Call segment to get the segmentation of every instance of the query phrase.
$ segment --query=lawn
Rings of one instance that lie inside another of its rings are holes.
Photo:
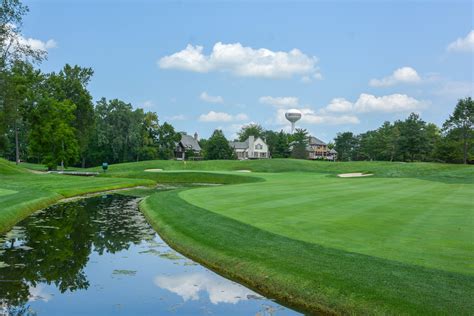
[[[181,174],[170,170],[175,167],[195,173],[194,168],[202,167],[208,175],[215,168],[226,170],[225,174],[243,175],[230,171],[240,169],[260,171],[246,174],[259,182],[158,193],[150,196],[142,204],[143,210],[160,233],[177,249],[219,271],[263,292],[310,312],[372,314],[470,314],[474,308],[474,246],[473,167],[436,164],[356,163],[296,162],[275,160],[271,162],[231,162],[219,166],[206,164],[176,165],[153,161],[136,167],[135,172],[150,165],[166,170],[156,178],[168,173],[177,176]],[[354,178],[337,178],[337,172],[374,172],[374,177]],[[117,166],[117,175],[126,171]],[[271,172],[272,162],[276,168]]]
[[[16,223],[30,214],[34,211],[49,205],[63,198],[88,193],[141,185],[149,185],[154,183],[154,181],[139,179],[103,178],[95,177],[91,178],[59,175],[43,174],[34,174],[7,161],[0,159],[0,232],[6,231]]]
[[[308,313],[349,314],[443,314],[470,315],[474,309],[474,237],[472,232],[474,225],[474,166],[427,163],[352,162],[338,163],[272,159],[261,161],[205,161],[199,162],[151,161],[113,165],[99,177],[86,178],[56,175],[37,175],[0,161],[0,229],[10,226],[33,210],[67,196],[107,189],[151,183],[214,183],[222,185],[157,192],[151,189],[130,191],[145,198],[140,205],[149,220],[164,239],[179,251],[223,274]],[[374,173],[372,177],[354,178],[337,178],[337,173],[358,172]],[[164,169],[160,172],[147,172],[146,169]],[[99,171],[99,167],[87,171]]]

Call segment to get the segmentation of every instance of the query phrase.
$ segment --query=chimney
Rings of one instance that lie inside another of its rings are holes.
[[[194,138],[197,142],[198,140],[198,134],[196,131],[194,134]]]

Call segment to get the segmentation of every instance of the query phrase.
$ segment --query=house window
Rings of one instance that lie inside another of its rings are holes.
[[[264,147],[260,144],[256,144],[258,145],[255,145],[255,149],[258,150],[264,149],[262,148]]]

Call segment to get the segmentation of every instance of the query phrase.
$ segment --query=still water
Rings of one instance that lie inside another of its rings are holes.
[[[0,236],[0,315],[299,315],[298,313],[267,299],[245,287],[222,277],[174,251],[152,229],[138,209],[138,199],[119,195],[104,195],[56,205],[35,213],[17,225],[9,232]]]

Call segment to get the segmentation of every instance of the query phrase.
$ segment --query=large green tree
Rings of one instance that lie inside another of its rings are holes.
[[[76,162],[78,157],[78,144],[75,135],[75,131],[71,124],[74,119],[74,114],[75,106],[69,101],[59,101],[53,98],[45,96],[38,101],[32,109],[29,117],[31,126],[29,137],[31,153],[41,158],[42,163],[48,166],[48,169],[55,169],[60,164],[63,168]]]
[[[205,159],[211,160],[226,159],[234,159],[234,150],[230,147],[229,143],[221,130],[215,130],[211,136],[206,143],[205,154]]]
[[[257,124],[249,124],[241,127],[240,132],[239,130],[238,135],[239,141],[243,142],[249,138],[249,136],[254,136],[255,138],[260,137],[264,137],[264,135],[265,131],[261,125]]]
[[[86,162],[86,154],[90,138],[94,123],[94,108],[91,94],[86,88],[93,74],[92,68],[87,68],[66,64],[59,73],[51,73],[48,80],[49,85],[48,89],[54,96],[57,100],[62,101],[68,100],[75,105],[74,118],[72,124],[76,132],[76,138],[78,142],[82,166],[84,169]]]
[[[395,123],[398,127],[400,131],[399,146],[400,153],[405,161],[409,161],[422,160],[425,154],[428,150],[427,145],[428,140],[425,132],[426,124],[420,117],[417,113],[411,113],[408,118],[404,121],[399,121]]]
[[[463,163],[466,164],[469,159],[469,154],[473,147],[472,141],[474,137],[474,102],[471,97],[469,97],[459,100],[453,112],[443,125],[443,132],[451,132],[451,139],[457,139],[461,143],[463,155]]]
[[[338,154],[338,160],[345,161],[353,160],[355,156],[357,150],[358,144],[358,138],[351,132],[344,132],[338,134],[334,141],[335,143],[335,149]]]
[[[169,159],[173,158],[174,154],[174,150],[176,146],[176,143],[181,139],[181,135],[175,131],[173,126],[165,121],[158,129],[158,157],[161,159]]]
[[[307,157],[307,153],[306,148],[308,144],[308,131],[305,129],[301,129],[297,128],[294,133],[290,135],[291,145],[291,156],[292,158],[301,159],[306,159]]]

